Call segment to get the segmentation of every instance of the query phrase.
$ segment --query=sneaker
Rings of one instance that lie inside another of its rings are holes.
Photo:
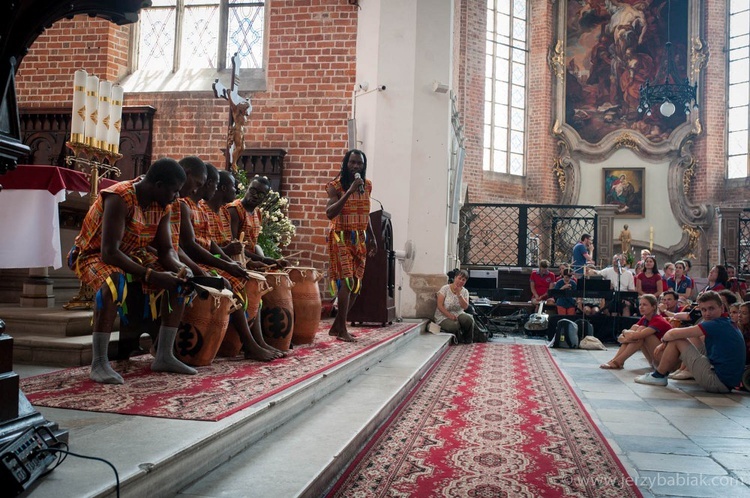
[[[667,386],[668,381],[666,377],[660,378],[653,377],[651,373],[647,373],[633,379],[635,382],[641,384],[663,386]]]
[[[672,373],[668,376],[669,379],[678,380],[687,380],[694,379],[694,377],[689,370],[685,369],[681,370],[678,370]]]

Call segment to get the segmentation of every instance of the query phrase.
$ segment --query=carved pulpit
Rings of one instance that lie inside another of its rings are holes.
[[[365,271],[360,294],[349,313],[348,318],[352,324],[361,323],[379,323],[384,326],[392,322],[395,318],[395,254],[393,250],[393,232],[390,214],[382,210],[370,213],[370,221],[377,244],[377,251],[374,256],[367,255]]]

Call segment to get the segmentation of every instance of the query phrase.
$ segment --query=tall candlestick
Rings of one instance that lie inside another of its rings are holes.
[[[71,142],[76,143],[84,143],[86,114],[86,102],[87,72],[84,70],[77,70],[74,74],[74,86],[72,112],[71,127]]]
[[[650,228],[650,239],[649,237],[650,243],[650,251],[653,251],[654,233],[654,230],[652,225]]]
[[[86,110],[85,133],[85,144],[93,147],[97,147],[96,138],[96,132],[98,120],[98,116],[97,112],[98,106],[99,77],[92,75],[87,76],[86,93]]]
[[[107,150],[108,146],[107,141],[109,132],[110,112],[110,107],[111,83],[102,79],[99,85],[99,102],[98,115],[99,119],[96,130],[96,147],[102,150]]]
[[[111,92],[109,120],[110,122],[109,134],[107,139],[109,151],[115,153],[119,153],[119,147],[121,128],[121,121],[123,104],[124,92],[123,87],[119,85],[114,85]]]

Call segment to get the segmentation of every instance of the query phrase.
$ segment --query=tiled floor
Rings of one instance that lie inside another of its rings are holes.
[[[595,351],[551,349],[553,356],[589,413],[638,485],[644,496],[695,497],[750,497],[750,393],[744,392],[726,395],[705,393],[694,381],[670,381],[667,387],[646,386],[634,383],[633,378],[650,370],[646,361],[640,353],[630,358],[622,371],[604,370],[597,367],[614,356],[616,347],[608,345],[608,351]],[[513,336],[494,340],[541,344],[540,340]]]

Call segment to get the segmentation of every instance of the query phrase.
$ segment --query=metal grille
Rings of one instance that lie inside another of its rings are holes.
[[[739,223],[739,239],[738,258],[739,262],[738,267],[738,271],[742,271],[746,265],[750,266],[750,209],[746,209],[740,214]]]
[[[570,261],[573,247],[580,239],[581,234],[590,233],[596,239],[596,224],[597,216],[594,207],[587,206],[537,205],[513,204],[465,204],[461,211],[458,245],[458,252],[462,265],[481,266],[503,266],[536,267],[541,259],[547,259],[553,267]]]

